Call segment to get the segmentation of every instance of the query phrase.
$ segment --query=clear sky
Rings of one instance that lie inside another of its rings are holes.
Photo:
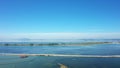
[[[6,35],[17,33],[28,33],[26,34],[33,33],[120,33],[120,0],[0,0],[0,34],[8,34]],[[3,36],[1,35],[0,35],[1,37]],[[120,37],[119,35],[116,36],[118,36]]]

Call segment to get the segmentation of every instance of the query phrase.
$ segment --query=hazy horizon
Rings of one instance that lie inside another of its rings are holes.
[[[9,34],[0,34],[0,39],[25,39],[23,38],[28,39],[120,39],[120,33],[13,33]]]

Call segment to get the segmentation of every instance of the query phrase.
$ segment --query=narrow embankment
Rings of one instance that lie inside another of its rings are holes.
[[[30,56],[50,56],[63,57],[74,57],[87,58],[120,58],[120,55],[73,55],[59,54],[0,54],[0,55],[9,56],[19,56],[23,55]]]

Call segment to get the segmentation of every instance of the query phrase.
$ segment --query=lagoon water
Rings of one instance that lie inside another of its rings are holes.
[[[26,58],[21,58],[18,56],[0,56],[0,68],[60,68],[58,64],[60,63],[65,65],[69,67],[67,68],[120,68],[120,58],[86,58],[82,57],[84,58],[74,57],[61,57],[39,56],[30,56]],[[79,46],[59,46],[61,45],[57,46],[58,45],[54,46],[0,46],[0,53],[12,53],[16,54],[17,53],[21,54],[25,53],[30,54],[63,54],[67,55],[65,54],[76,55],[120,55],[120,44],[98,44],[100,45],[95,45]]]

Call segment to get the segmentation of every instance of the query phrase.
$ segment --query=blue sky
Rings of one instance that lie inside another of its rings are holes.
[[[5,33],[6,38],[9,34],[9,36],[12,34],[19,34],[24,33],[28,35],[31,33],[34,35],[36,35],[32,33],[35,33],[75,33],[109,33],[118,33],[117,36],[120,37],[118,34],[120,33],[120,0],[0,0],[0,35],[2,38]]]

